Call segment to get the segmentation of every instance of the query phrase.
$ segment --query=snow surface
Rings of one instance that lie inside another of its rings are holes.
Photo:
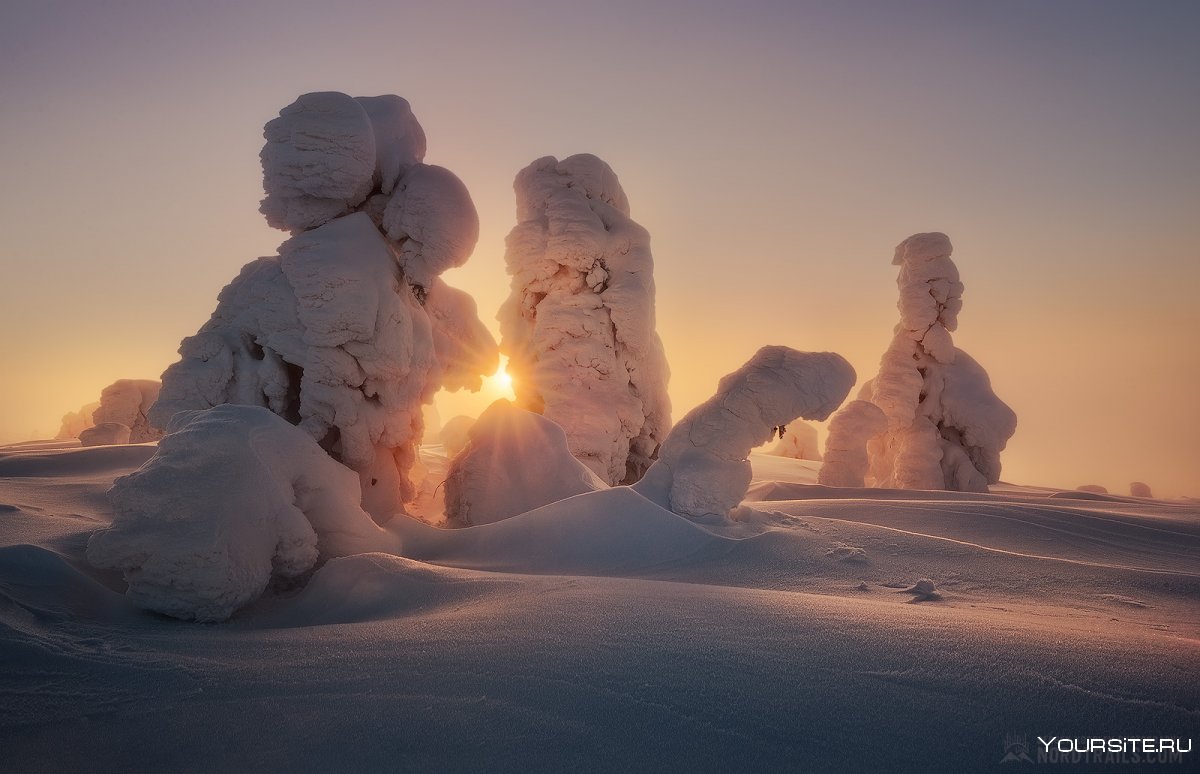
[[[517,404],[554,421],[565,430],[572,453],[608,484],[633,483],[645,473],[670,427],[670,405],[666,390],[669,370],[655,323],[653,264],[647,231],[631,219],[628,200],[612,168],[591,154],[578,154],[559,161],[552,157],[540,158],[518,173],[515,182],[518,223],[508,235],[505,257],[512,290],[499,315],[502,337],[501,350],[507,353]]]
[[[6,770],[175,770],[778,770],[955,772],[992,770],[1005,754],[1006,738],[1057,735],[1194,737],[1200,710],[1200,511],[1195,503],[1128,498],[1064,499],[1047,490],[1004,485],[990,494],[814,486],[819,463],[753,453],[754,472],[741,539],[677,516],[623,486],[580,495],[507,520],[464,530],[440,530],[400,517],[385,528],[403,550],[369,551],[327,561],[300,587],[273,587],[223,625],[196,626],[140,612],[125,595],[121,575],[95,570],[83,560],[87,538],[114,518],[103,491],[154,453],[153,445],[87,448],[57,443],[0,448],[0,745]],[[936,600],[910,592],[924,578],[935,584]]]
[[[468,430],[469,442],[451,461],[445,484],[445,514],[451,525],[463,527],[496,522],[575,495],[607,488],[605,483],[571,455],[563,429],[545,417],[526,411],[505,400],[498,400],[487,408]]]
[[[712,517],[723,519],[744,498],[751,478],[750,450],[769,441],[776,429],[800,417],[823,421],[838,407],[856,380],[854,370],[845,359],[834,353],[804,353],[778,345],[761,348],[743,367],[719,380],[717,394],[690,412],[674,426],[660,450],[659,457],[645,477],[635,485],[641,494],[681,515],[699,518]]]
[[[333,461],[307,434],[262,407],[223,405],[209,410],[177,413],[152,458],[137,471],[116,480],[109,493],[114,515],[112,526],[90,537],[86,558],[97,568],[121,570],[128,585],[128,597],[139,607],[183,619],[219,622],[258,597],[273,578],[294,578],[311,569],[320,556],[335,556],[393,545],[360,506],[358,481],[353,472]]]
[[[963,288],[958,271],[950,256],[953,248],[946,234],[933,232],[913,235],[896,247],[893,264],[899,265],[900,317],[892,343],[883,355],[877,376],[863,387],[858,398],[875,403],[887,416],[888,430],[868,443],[872,480],[877,486],[913,489],[947,489],[961,491],[986,491],[988,485],[1000,481],[1000,453],[1016,429],[1017,417],[992,391],[986,371],[964,351],[955,347],[950,334],[956,329]]]

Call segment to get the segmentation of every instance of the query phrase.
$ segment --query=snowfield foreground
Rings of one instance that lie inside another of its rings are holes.
[[[187,623],[140,611],[127,599],[121,574],[96,571],[84,558],[88,538],[113,520],[105,490],[151,457],[155,445],[92,447],[46,443],[0,448],[0,771],[431,770],[978,771],[1043,753],[1037,737],[1200,740],[1200,508],[1190,500],[1172,502],[996,485],[987,493],[838,489],[813,485],[820,463],[754,454],[754,483],[733,527],[701,527],[622,487],[589,492],[501,521],[460,530],[439,530],[414,520],[395,519],[384,528],[404,556],[375,552],[340,557],[266,594],[222,625]],[[1106,760],[1161,759],[1187,771],[1200,755],[1125,751]],[[423,463],[436,476],[447,468],[439,447],[423,447]],[[1071,761],[1073,756],[1052,750],[1046,761]]]

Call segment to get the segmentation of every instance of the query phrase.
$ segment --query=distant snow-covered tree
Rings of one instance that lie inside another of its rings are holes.
[[[1015,431],[1017,417],[992,391],[987,373],[971,356],[954,346],[950,333],[956,329],[963,287],[951,256],[952,246],[947,235],[935,232],[912,235],[896,247],[893,264],[899,265],[900,317],[892,342],[882,358],[878,375],[864,386],[859,397],[877,405],[887,417],[887,431],[868,442],[871,475],[876,486],[909,489],[984,491],[999,480],[1001,451]]]

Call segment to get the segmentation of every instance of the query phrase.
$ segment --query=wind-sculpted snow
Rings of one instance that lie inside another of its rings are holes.
[[[511,294],[500,312],[503,351],[507,353],[518,405],[547,417],[564,429],[572,454],[610,484],[638,481],[653,460],[670,425],[670,408],[666,390],[669,371],[655,324],[653,264],[647,231],[630,219],[627,198],[611,168],[595,156],[580,154],[559,161],[551,157],[539,159],[518,173],[515,183],[518,224],[507,237],[506,263],[511,279]]]
[[[819,472],[818,483],[825,486],[844,487],[862,487],[869,468],[867,442],[888,428],[887,416],[876,406],[868,401],[853,400],[834,415],[830,422],[824,462]]]
[[[777,345],[761,348],[744,366],[720,380],[716,395],[687,414],[673,429],[663,444],[657,462],[635,488],[645,496],[679,514],[694,517],[724,517],[744,499],[752,476],[749,452],[769,440],[776,428],[800,417],[811,420],[824,420],[839,406],[856,380],[854,370],[845,359],[834,353],[804,353]]]
[[[266,194],[261,208],[271,224],[294,232],[274,256],[253,260],[222,292],[210,321],[180,345],[181,360],[164,372],[162,397],[151,412],[152,423],[164,427],[175,413],[230,403],[264,406],[301,427],[335,459],[361,474],[364,507],[382,523],[400,511],[418,495],[413,473],[423,429],[422,404],[431,404],[437,389],[480,389],[482,376],[498,366],[498,348],[468,295],[443,283],[437,274],[466,261],[478,237],[478,217],[464,185],[448,170],[422,164],[426,138],[405,100],[394,96],[359,98],[328,92],[304,95],[267,124],[262,159]]]
[[[470,428],[468,445],[452,459],[445,485],[446,516],[454,526],[470,526],[496,522],[578,494],[607,488],[606,484],[570,454],[563,429],[550,420],[522,409],[504,399],[493,403]]]
[[[88,542],[87,558],[95,567],[121,570],[129,586],[126,594],[140,607],[179,618],[206,621],[223,620],[261,594],[273,577],[292,578],[312,568],[319,558],[386,548],[393,543],[360,507],[357,476],[328,457],[308,435],[261,407],[225,405],[208,410],[176,413],[154,456],[140,469],[117,480],[108,494],[115,514],[112,526],[94,534]]]
[[[986,371],[967,354],[953,345],[951,333],[956,327],[963,286],[951,257],[952,247],[946,235],[937,232],[914,235],[897,246],[893,263],[901,266],[898,278],[900,319],[891,345],[882,358],[878,375],[863,388],[859,397],[877,404],[887,417],[888,430],[868,443],[872,481],[878,486],[912,489],[948,489],[960,491],[984,491],[1000,477],[1000,453],[1016,429],[1016,414],[993,394]]]

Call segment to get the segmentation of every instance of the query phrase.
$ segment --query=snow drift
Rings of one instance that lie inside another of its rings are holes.
[[[580,153],[560,161],[551,157],[540,158],[516,175],[517,224],[507,237],[506,261],[512,292],[500,311],[502,350],[507,353],[518,405],[556,422],[564,429],[571,452],[608,484],[631,483],[639,479],[650,465],[670,425],[670,408],[666,390],[669,370],[655,326],[653,264],[647,231],[631,219],[628,200],[611,168],[595,156]]]
[[[116,480],[108,495],[116,516],[111,527],[94,533],[87,545],[87,558],[95,567],[121,570],[129,586],[127,594],[137,606],[181,619],[220,621],[261,594],[273,577],[291,578],[310,570],[320,558],[380,549],[391,542],[358,505],[360,494],[356,474],[329,458],[310,436],[261,407],[223,405],[210,410],[176,413],[154,456],[138,470]]]
[[[405,100],[395,96],[354,98],[338,93],[305,94],[266,125],[262,158],[265,195],[261,209],[270,224],[294,233],[276,255],[253,261],[223,290],[210,320],[180,347],[181,360],[164,372],[162,396],[150,412],[152,423],[164,427],[176,413],[230,403],[263,406],[304,430],[334,458],[360,473],[364,507],[382,522],[416,498],[417,486],[412,475],[423,430],[422,404],[430,404],[437,389],[479,388],[482,376],[498,367],[497,344],[477,317],[473,299],[439,280],[439,272],[465,262],[478,236],[478,218],[466,189],[450,171],[422,164],[426,138]]]
[[[956,329],[963,288],[956,265],[949,259],[953,249],[947,235],[938,232],[913,235],[896,247],[893,264],[899,265],[900,317],[892,343],[881,359],[879,374],[863,387],[859,397],[877,404],[887,417],[888,431],[868,443],[871,474],[875,486],[911,489],[947,489],[961,491],[986,491],[988,484],[999,481],[1001,452],[1016,429],[1016,415],[992,391],[986,371],[973,358],[954,346],[950,333]]]
[[[445,485],[446,516],[454,526],[470,526],[496,522],[578,494],[607,488],[605,483],[571,455],[563,429],[548,419],[524,410],[505,400],[497,400],[470,427],[468,444],[451,462]]]
[[[759,350],[744,366],[720,380],[716,395],[687,414],[672,430],[660,450],[659,459],[634,488],[648,498],[681,515],[692,517],[724,517],[743,500],[752,478],[749,451],[769,440],[776,429],[800,417],[812,420],[824,420],[840,405],[857,378],[848,361],[834,353],[807,353],[780,346],[767,346]]]

